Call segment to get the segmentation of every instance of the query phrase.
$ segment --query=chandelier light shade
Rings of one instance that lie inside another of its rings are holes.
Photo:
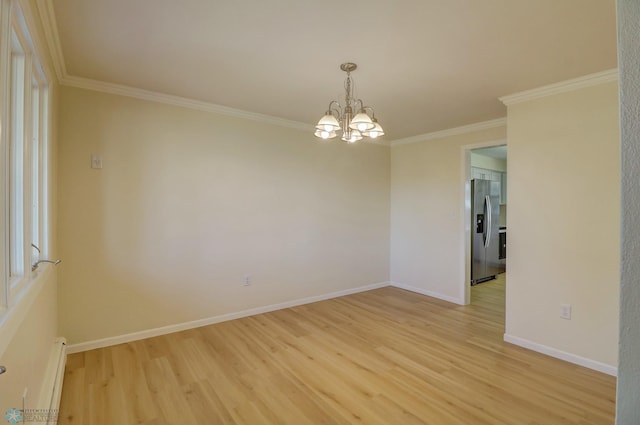
[[[352,81],[350,73],[358,67],[355,63],[343,63],[339,68],[348,74],[344,84],[345,92],[345,98],[343,106],[337,101],[331,101],[327,110],[316,126],[314,136],[324,139],[331,139],[337,137],[341,131],[341,140],[349,143],[353,143],[363,139],[363,137],[374,139],[384,135],[384,131],[375,117],[373,108],[369,106],[365,106],[362,100],[354,98]]]
[[[372,119],[374,126],[372,129],[364,131],[362,134],[373,139],[384,135],[384,132],[382,128],[375,118],[372,118]]]

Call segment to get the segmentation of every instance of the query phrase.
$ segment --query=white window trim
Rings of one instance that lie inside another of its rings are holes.
[[[4,172],[0,176],[0,240],[3,252],[0,256],[0,335],[5,333],[5,325],[14,321],[12,311],[24,309],[26,300],[31,299],[42,285],[38,284],[48,268],[42,266],[35,272],[31,271],[34,250],[31,245],[33,240],[33,220],[37,219],[38,239],[41,251],[40,259],[47,258],[49,251],[49,237],[48,144],[51,122],[50,112],[51,110],[48,79],[38,57],[21,5],[29,12],[28,4],[23,4],[17,0],[0,0],[0,85],[0,153],[0,163]],[[19,255],[21,269],[12,280],[9,275],[10,263],[11,236],[9,202],[11,198],[10,175],[9,138],[12,137],[8,129],[12,127],[11,106],[11,76],[12,32],[16,35],[24,55],[24,92],[21,133],[23,148],[21,177],[22,181],[22,209],[20,217],[22,231],[21,244]],[[37,194],[33,188],[34,166],[37,166]],[[38,211],[37,218],[34,213],[34,196],[37,201]],[[33,87],[37,87],[38,95],[34,102]],[[37,117],[31,113],[37,107]],[[34,152],[34,145],[39,148]],[[37,144],[33,137],[38,138]]]
[[[0,242],[2,245],[2,255],[0,255],[0,305],[2,309],[0,314],[5,315],[8,307],[9,296],[8,291],[8,283],[5,277],[8,275],[7,254],[9,247],[9,235],[7,234],[8,224],[6,195],[8,187],[8,167],[4,167],[8,162],[6,144],[7,138],[6,134],[9,100],[8,91],[11,85],[8,81],[8,77],[10,70],[10,56],[8,53],[2,54],[2,52],[11,52],[11,2],[0,0],[0,84],[2,84],[2,89],[0,92],[5,94],[0,97],[0,160],[2,165],[1,169],[4,171],[0,177],[1,184],[0,191]]]
[[[10,241],[16,239],[16,246],[9,245],[9,263],[10,273],[8,277],[9,295],[9,308],[28,280],[29,276],[27,269],[25,250],[25,241],[30,237],[26,225],[29,221],[29,213],[24,209],[29,196],[28,178],[30,170],[27,160],[29,156],[28,143],[25,142],[30,139],[30,129],[28,125],[30,116],[30,83],[31,59],[26,40],[21,32],[14,14],[12,21],[12,38],[15,33],[21,52],[19,65],[14,63],[13,52],[13,46],[11,53],[11,72],[10,85],[14,82],[13,74],[20,73],[14,81],[18,81],[18,91],[11,87],[10,96],[16,96],[20,98],[16,104],[10,103],[9,118],[8,122],[10,126],[7,141],[9,173],[9,180],[8,199],[15,201],[9,204],[9,223]],[[21,190],[17,191],[16,180]],[[16,154],[17,146],[21,147]],[[14,146],[13,152],[9,147]],[[20,155],[16,159],[13,155]]]

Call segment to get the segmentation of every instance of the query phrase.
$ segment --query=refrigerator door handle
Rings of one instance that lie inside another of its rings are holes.
[[[492,220],[492,208],[490,198],[491,197],[487,195],[485,198],[485,204],[487,221],[487,225],[485,227],[486,236],[485,241],[485,248],[488,248],[490,243],[491,238]]]
[[[483,208],[482,221],[483,219],[482,228],[482,242],[486,247],[487,231],[488,218],[487,211],[487,207],[486,198],[483,203]]]

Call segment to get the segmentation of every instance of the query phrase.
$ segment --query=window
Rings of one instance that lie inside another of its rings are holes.
[[[32,103],[31,138],[32,142],[31,147],[31,195],[31,225],[32,223],[31,236],[32,244],[36,246],[40,246],[40,211],[39,207],[40,201],[40,184],[39,180],[40,172],[40,138],[40,88],[37,80],[34,76],[31,91]],[[38,251],[33,249],[32,263],[40,259]]]
[[[0,233],[3,248],[0,257],[0,281],[2,290],[0,298],[0,312],[11,307],[21,292],[27,290],[29,285],[38,275],[30,269],[47,251],[46,180],[46,162],[49,118],[47,78],[35,52],[32,40],[18,2],[10,0],[0,0],[0,159],[2,172],[0,176]]]
[[[46,227],[46,221],[45,182],[47,168],[45,159],[47,152],[46,148],[48,116],[48,91],[45,78],[37,62],[33,62],[33,77],[31,89],[31,144],[30,148],[31,166],[30,170],[31,192],[31,240],[27,250],[31,255],[30,265],[45,257],[43,255],[47,248]]]
[[[25,57],[24,50],[15,30],[12,30],[11,40],[10,79],[9,125],[7,129],[8,136],[9,178],[8,198],[9,202],[9,231],[10,235],[9,244],[9,281],[10,291],[15,291],[23,281],[24,269],[24,175],[25,103]]]

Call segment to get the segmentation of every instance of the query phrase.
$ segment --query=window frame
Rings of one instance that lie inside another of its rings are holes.
[[[35,271],[30,270],[34,262],[47,257],[49,250],[49,221],[48,148],[51,117],[49,79],[38,56],[19,0],[0,0],[0,163],[3,171],[0,175],[0,242],[3,248],[0,257],[0,326],[4,317],[30,289],[43,267]],[[39,245],[40,253],[31,245]]]
[[[11,1],[0,0],[0,83],[2,86],[0,93],[6,93],[0,97],[0,163],[2,172],[0,176],[0,189],[2,193],[0,193],[0,242],[2,245],[2,255],[0,255],[0,315],[4,316],[8,308],[9,300],[8,286],[6,277],[8,273],[7,268],[8,237],[7,232],[8,227],[6,192],[8,179],[7,158],[6,139],[6,125],[8,117],[9,101],[8,90],[10,86],[8,79],[10,67],[10,55],[2,52],[11,52],[11,47],[10,32],[11,26]]]
[[[9,299],[14,298],[24,286],[27,276],[27,269],[25,251],[25,241],[29,236],[25,225],[28,221],[28,212],[24,210],[29,191],[25,180],[28,175],[25,168],[28,151],[29,128],[27,125],[30,113],[28,77],[30,73],[30,59],[23,34],[19,31],[13,15],[11,33],[11,41],[9,86],[9,108],[8,112],[6,145],[8,160],[6,164],[8,171],[7,191],[8,207],[7,212],[8,218],[9,248],[7,253],[9,257],[7,262],[9,267],[8,273]]]

